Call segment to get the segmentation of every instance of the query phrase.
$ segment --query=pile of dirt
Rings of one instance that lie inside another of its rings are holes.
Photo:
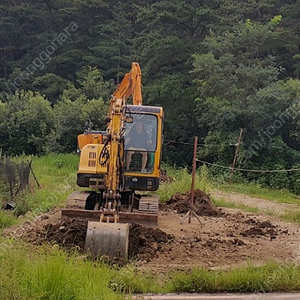
[[[84,248],[88,222],[83,220],[65,218],[64,220],[57,222],[45,224],[38,227],[36,222],[31,222],[32,227],[30,229],[27,222],[27,231],[25,231],[19,236],[21,237],[29,242],[40,245],[47,242],[48,243],[57,245],[63,249],[69,251],[76,250],[82,253],[84,252]],[[129,232],[129,257],[132,259],[136,259],[149,262],[156,256],[158,252],[163,252],[166,245],[170,245],[174,239],[174,236],[157,229],[150,228],[134,223],[130,225]]]
[[[149,228],[138,224],[133,223],[130,227],[129,234],[129,253],[130,257],[137,258],[137,259],[149,262],[159,253],[163,253],[167,247],[165,245],[171,245],[175,238],[174,235],[168,234],[158,229]]]
[[[258,236],[270,236],[273,240],[277,236],[279,232],[276,225],[273,224],[269,221],[265,221],[261,222],[251,219],[249,220],[247,220],[246,223],[254,223],[254,226],[251,226],[250,228],[243,231],[239,234],[245,237]],[[285,231],[286,233],[289,231]]]
[[[36,240],[36,242],[41,243],[48,242],[52,244],[57,244],[62,248],[67,250],[71,250],[75,249],[81,252],[84,250],[85,241],[86,237],[87,227],[88,222],[87,221],[71,219],[66,218],[60,222],[55,224],[49,224],[45,225],[39,233],[39,240]]]
[[[201,190],[197,189],[194,192],[193,208],[196,214],[200,216],[220,216],[221,212],[213,203],[210,198],[210,196]],[[171,197],[171,199],[167,201],[164,205],[164,209],[167,209],[175,211],[178,213],[186,213],[190,210],[191,196],[191,191],[187,191],[185,194],[177,193]]]
[[[288,234],[288,229],[281,229],[278,225],[274,225],[271,221],[268,220],[260,221],[255,218],[247,218],[244,213],[239,212],[235,214],[229,213],[224,214],[225,218],[236,223],[235,229],[239,229],[239,234],[240,236],[253,238],[262,236],[269,237],[274,240],[279,234]]]

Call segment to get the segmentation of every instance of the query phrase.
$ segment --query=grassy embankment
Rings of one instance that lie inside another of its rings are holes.
[[[21,241],[4,238],[0,238],[0,300],[13,299],[62,299],[125,299],[125,294],[138,293],[198,292],[260,292],[283,291],[300,291],[300,267],[290,264],[281,265],[269,262],[265,266],[257,267],[251,265],[238,269],[233,269],[226,271],[212,271],[201,269],[195,269],[188,273],[182,272],[169,273],[165,275],[137,274],[131,264],[121,268],[113,267],[100,262],[92,262],[85,257],[76,253],[66,253],[54,246],[45,245],[40,247],[29,245]],[[19,212],[29,209],[31,213],[27,217],[33,216],[39,213],[45,212],[55,206],[60,206],[70,193],[76,188],[75,183],[78,158],[73,155],[53,155],[34,159],[33,168],[43,188],[39,190],[32,180],[30,190],[23,194],[18,208]],[[162,184],[159,194],[164,202],[177,192],[185,192],[190,190],[191,175],[185,170],[175,170],[168,167],[168,175],[174,178],[174,182]],[[213,186],[205,169],[197,174],[195,187],[208,192]],[[18,222],[22,222],[27,218],[17,219],[12,213],[0,212],[0,227],[5,227]]]

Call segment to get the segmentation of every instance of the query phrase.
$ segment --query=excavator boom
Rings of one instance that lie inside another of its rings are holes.
[[[116,101],[116,99],[122,99],[126,102],[129,97],[132,96],[132,104],[135,105],[142,105],[142,95],[141,70],[139,65],[137,62],[133,62],[132,65],[130,72],[126,74],[125,75],[123,79],[112,96],[111,101],[112,102]]]

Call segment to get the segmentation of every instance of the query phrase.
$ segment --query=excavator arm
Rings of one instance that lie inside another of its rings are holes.
[[[133,62],[130,72],[125,74],[124,78],[118,86],[115,92],[111,95],[109,110],[108,115],[112,120],[112,115],[117,107],[124,107],[128,99],[132,96],[132,105],[142,105],[142,91],[141,74],[141,70],[139,65],[137,62]]]
[[[126,113],[126,104],[128,99],[132,96],[133,105],[142,105],[142,97],[141,70],[139,65],[137,62],[133,62],[130,72],[126,74],[111,97],[108,115],[108,125],[107,129],[109,141],[109,160],[106,185],[107,189],[106,197],[108,200],[112,200],[116,203],[118,196],[118,192],[120,189],[120,177],[122,173],[123,165],[124,146],[123,137],[125,125]]]

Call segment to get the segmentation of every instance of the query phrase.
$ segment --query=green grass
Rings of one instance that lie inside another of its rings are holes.
[[[17,220],[15,216],[14,216],[12,212],[10,212],[0,211],[0,230],[6,227],[13,226],[11,225],[17,224]]]
[[[78,156],[71,154],[59,154],[57,155],[51,154],[43,157],[22,157],[14,158],[15,161],[28,160],[32,160],[32,167],[41,188],[39,188],[32,174],[30,174],[30,184],[28,188],[18,194],[16,201],[17,205],[13,212],[4,212],[0,211],[0,230],[4,228],[22,222],[16,218],[20,215],[25,215],[29,210],[31,217],[48,211],[55,207],[62,207],[69,195],[77,188],[76,183],[76,177],[79,159]]]
[[[53,246],[46,245],[38,247],[9,239],[1,238],[0,243],[0,263],[1,267],[0,278],[0,300],[12,299],[29,300],[41,299],[45,300],[56,299],[66,300],[101,299],[106,300],[125,299],[125,295],[137,293],[145,294],[151,293],[198,292],[265,292],[300,291],[300,265],[269,263],[258,267],[250,264],[246,267],[215,271],[196,268],[187,272],[178,271],[165,274],[153,274],[149,272],[138,272],[130,265],[120,268],[113,268],[98,261],[90,261],[84,256],[74,253],[66,253]]]
[[[233,192],[247,195],[253,197],[260,198],[281,203],[296,204],[300,204],[300,196],[294,194],[286,190],[277,190],[265,188],[255,183],[244,184],[234,183],[230,185],[226,183],[221,184],[216,182],[209,173],[207,168],[205,165],[197,170],[195,177],[195,189],[200,189],[208,193],[213,190],[217,189],[226,192]],[[173,182],[162,183],[159,189],[158,193],[163,202],[171,198],[174,193],[184,193],[191,189],[192,177],[191,173],[186,168],[178,169],[168,166],[164,166],[167,172],[168,176],[172,178]]]
[[[218,207],[222,207],[235,209],[239,209],[246,212],[259,213],[260,210],[256,207],[252,207],[241,203],[237,203],[230,201],[225,201],[227,200],[220,198],[222,199],[216,199],[212,198],[213,203]]]
[[[253,197],[260,198],[280,203],[294,204],[299,205],[300,201],[300,197],[286,190],[274,190],[262,187],[256,184],[251,183],[247,184],[240,184],[234,183],[231,185],[214,182],[206,167],[203,166],[197,170],[195,177],[195,189],[200,189],[208,193],[213,190],[220,190],[226,192],[231,192],[243,194]],[[162,183],[157,193],[159,195],[162,202],[169,200],[175,193],[184,193],[191,189],[192,175],[186,168],[178,169],[168,166],[164,166],[169,177],[173,179],[173,182]],[[235,209],[239,209],[245,212],[259,213],[263,213],[270,216],[276,216],[282,219],[282,220],[296,223],[300,223],[300,211],[288,211],[281,215],[278,215],[274,210],[270,209],[260,210],[259,208],[246,205],[242,203],[237,203],[223,199],[218,199],[212,198],[212,200],[217,207],[225,207]]]
[[[258,267],[251,265],[242,268],[227,270],[229,271],[211,271],[203,269],[195,269],[187,273],[177,273],[172,276],[172,290],[175,292],[268,292],[291,291],[299,291],[300,287],[300,267],[290,264],[281,265],[274,263],[267,263],[266,265]]]
[[[300,224],[300,211],[289,211],[285,212],[286,213],[280,215],[280,218],[285,221],[291,222],[298,223]]]
[[[66,300],[77,299],[99,299],[108,300],[123,299],[122,295],[116,293],[109,287],[111,279],[117,275],[117,270],[114,270],[103,264],[90,261],[76,254],[67,254],[55,247],[41,247],[37,248],[15,241],[2,238],[0,252],[0,263],[1,267],[0,278],[0,299],[26,299],[30,300],[41,299],[45,300],[56,299]]]
[[[41,187],[40,189],[31,173],[30,178],[30,184],[29,188],[18,195],[16,208],[14,212],[17,215],[25,214],[27,211],[31,211],[33,215],[49,211],[53,207],[61,205],[76,188],[76,176],[79,158],[75,155],[69,154],[62,154],[56,155],[53,154],[41,157],[32,157],[32,168]]]

